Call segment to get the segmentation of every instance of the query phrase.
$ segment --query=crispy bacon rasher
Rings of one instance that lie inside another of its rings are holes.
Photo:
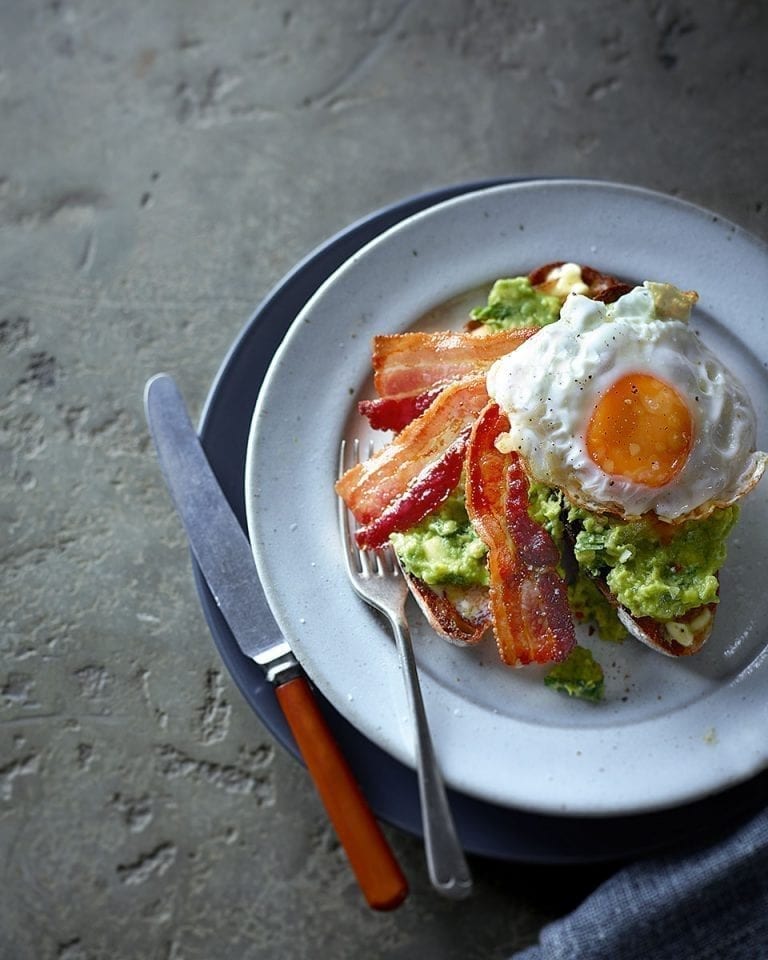
[[[390,504],[407,493],[411,485],[425,469],[441,460],[448,449],[464,430],[471,425],[488,401],[485,377],[481,376],[457,381],[447,386],[423,414],[409,424],[389,443],[371,458],[352,467],[336,482],[336,492],[340,495],[354,515],[359,524],[365,526],[380,516]]]
[[[374,384],[379,397],[401,397],[417,395],[436,386],[462,378],[485,373],[496,360],[511,352],[537,332],[537,328],[522,328],[479,336],[473,333],[444,331],[433,333],[413,331],[400,334],[375,336],[373,345]]]
[[[577,643],[565,585],[557,570],[559,553],[548,533],[528,515],[528,480],[519,457],[514,453],[500,453],[495,444],[496,438],[509,428],[509,421],[492,400],[480,414],[473,428],[467,453],[466,502],[468,514],[477,532],[488,548],[491,614],[500,656],[503,662],[512,666],[563,660]]]
[[[371,400],[363,400],[358,403],[359,412],[367,418],[372,428],[378,430],[398,432],[423,413],[442,390],[443,386],[438,386],[418,394],[395,397],[381,397]]]
[[[467,426],[434,463],[428,464],[408,486],[406,490],[386,507],[382,513],[356,532],[356,541],[362,549],[374,549],[384,546],[392,533],[408,530],[417,524],[446,500],[458,484],[462,473],[466,449],[471,427]]]

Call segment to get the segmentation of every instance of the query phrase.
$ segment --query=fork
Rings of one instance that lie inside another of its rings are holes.
[[[388,619],[394,633],[414,727],[416,765],[427,866],[431,883],[438,893],[457,900],[468,896],[472,889],[472,878],[457,833],[428,725],[409,628],[405,613],[405,603],[409,592],[407,584],[391,546],[372,551],[360,549],[356,543],[349,510],[339,497],[339,522],[347,570],[352,587],[359,596]],[[347,443],[342,439],[339,457],[339,477],[347,468]],[[356,437],[352,442],[353,463],[360,462],[360,441]]]

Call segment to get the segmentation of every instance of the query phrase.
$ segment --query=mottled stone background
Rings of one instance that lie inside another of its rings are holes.
[[[419,842],[388,830],[414,889],[405,907],[385,916],[366,911],[302,768],[275,745],[233,686],[216,653],[197,603],[184,540],[148,444],[141,399],[144,380],[159,369],[173,370],[196,416],[227,349],[258,302],[297,261],[334,232],[381,206],[432,187],[497,175],[577,175],[637,183],[696,201],[767,238],[768,6],[758,0],[596,0],[592,2],[303,0],[4,0],[0,5],[0,605],[0,956],[14,960],[206,960],[210,958],[503,958],[590,888],[600,871],[554,870],[476,861],[477,895],[458,906],[437,899],[427,884]]]

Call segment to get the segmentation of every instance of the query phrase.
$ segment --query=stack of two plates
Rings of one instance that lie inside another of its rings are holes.
[[[420,196],[375,214],[325,243],[290,274],[256,311],[227,357],[211,391],[201,424],[204,446],[222,485],[251,539],[262,584],[278,623],[323,699],[329,720],[376,813],[389,823],[419,834],[420,815],[404,687],[389,627],[354,596],[346,579],[333,490],[339,441],[362,431],[356,401],[371,394],[370,345],[372,336],[434,325],[452,311],[483,302],[492,281],[556,260],[575,261],[633,281],[663,280],[700,293],[693,320],[696,331],[746,386],[758,411],[760,449],[768,449],[768,249],[759,240],[707,211],[657,193],[598,181],[550,180],[467,184]],[[500,859],[552,863],[619,859],[716,829],[764,801],[768,784],[768,697],[768,595],[764,588],[768,538],[768,483],[747,496],[721,579],[722,599],[714,633],[700,655],[676,660],[663,657],[632,641],[601,647],[598,657],[606,670],[606,699],[597,705],[559,696],[544,687],[538,670],[510,670],[499,663],[492,640],[471,649],[456,648],[433,635],[414,607],[410,616],[431,728],[464,845],[469,852]],[[273,696],[259,669],[242,657],[197,571],[198,589],[218,650],[249,703],[280,742],[297,753]]]

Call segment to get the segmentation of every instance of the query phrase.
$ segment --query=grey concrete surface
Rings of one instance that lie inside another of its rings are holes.
[[[0,5],[0,504],[2,567],[0,587],[0,957],[16,960],[202,960],[206,958],[501,958],[535,939],[542,924],[569,908],[600,879],[600,869],[545,869],[475,860],[476,896],[458,905],[439,900],[429,889],[417,840],[386,828],[411,880],[412,894],[400,911],[380,916],[365,909],[303,770],[274,743],[236,690],[215,651],[197,602],[184,541],[149,448],[141,401],[144,380],[159,369],[173,371],[197,415],[220,362],[256,303],[302,257],[331,234],[380,206],[433,187],[495,175],[578,175],[633,183],[680,195],[768,237],[768,62],[765,57],[768,6],[758,0],[642,0],[386,2],[382,0],[133,0],[4,0]]]

